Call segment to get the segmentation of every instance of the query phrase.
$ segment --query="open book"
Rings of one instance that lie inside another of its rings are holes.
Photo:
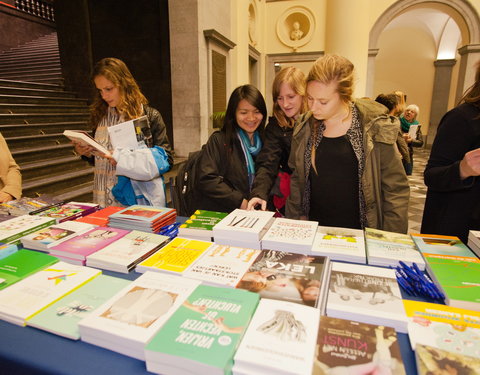
[[[408,134],[410,138],[414,139],[414,141],[417,137],[417,133],[419,125],[417,124],[412,124],[414,125],[410,125]]]
[[[92,146],[96,150],[108,156],[112,155],[105,147],[100,144],[85,131],[77,130],[66,130],[62,133],[72,141],[81,143]]]
[[[147,146],[148,147],[153,147],[153,139],[147,116],[142,116],[138,118],[121,123],[108,127],[109,134],[111,143],[114,149],[119,148],[123,148],[132,150]]]

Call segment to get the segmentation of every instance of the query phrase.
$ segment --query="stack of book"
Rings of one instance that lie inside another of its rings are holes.
[[[393,328],[347,320],[322,316],[318,333],[317,348],[314,361],[314,369],[313,374],[345,374],[344,370],[349,369],[347,374],[406,374],[396,333]]]
[[[428,273],[438,288],[442,291],[445,296],[445,301],[447,305],[471,310],[480,311],[480,260],[458,237],[452,236],[433,235],[423,234],[412,234],[412,237],[425,260]]]
[[[297,303],[316,307],[324,314],[330,268],[329,258],[321,256],[309,256],[301,254],[283,252],[272,250],[262,250],[248,270],[237,285],[237,288],[245,289],[250,291],[259,293],[262,298],[267,298]]]
[[[18,245],[14,244],[8,244],[0,243],[0,259],[2,259],[14,253],[18,250]]]
[[[20,238],[22,244],[25,248],[48,252],[50,248],[59,244],[77,235],[92,229],[96,226],[95,225],[73,221],[66,221],[37,231]]]
[[[176,210],[171,208],[158,207],[138,205],[134,205],[128,207],[109,216],[109,225],[118,228],[130,230],[137,230],[154,233],[158,231],[162,227],[174,223],[176,219]]]
[[[338,227],[319,226],[316,233],[311,253],[313,255],[327,256],[332,260],[366,264],[366,254],[364,236],[363,230]]]
[[[165,272],[178,275],[182,275],[212,244],[212,242],[189,239],[185,239],[180,237],[176,237],[148,258],[137,265],[135,269],[138,272],[154,271],[161,272]]]
[[[128,273],[132,269],[140,262],[150,256],[169,240],[170,237],[134,230],[114,242],[86,257],[86,262],[87,266],[97,267],[103,269],[124,273]]]
[[[242,248],[225,245],[218,245],[214,244],[204,252],[205,253],[184,272],[183,276],[195,279],[200,280],[205,284],[217,286],[230,287],[235,287],[259,254],[261,250]]]
[[[410,266],[415,262],[420,270],[425,270],[425,262],[422,257],[410,235],[380,230],[372,228],[365,228],[365,237],[367,253],[367,264],[386,267],[392,266],[394,267],[399,265],[401,261]]]
[[[0,318],[9,322],[19,325],[25,325],[26,320],[30,318],[63,296],[69,293],[100,274],[101,270],[85,267],[72,265],[64,262],[58,262],[35,273],[6,288],[0,292]]]
[[[200,283],[195,280],[152,272],[146,272],[131,283],[78,323],[81,340],[141,360],[145,359],[144,347],[155,334]]]
[[[297,220],[282,218],[275,218],[275,219],[270,227],[266,232],[261,241],[262,249],[266,249],[284,251],[307,254],[311,253],[313,243],[315,238],[318,222],[313,221]]]
[[[127,230],[109,227],[97,227],[95,228],[77,235],[59,244],[50,248],[50,254],[51,254],[67,262],[80,265],[86,265],[86,257],[116,241],[130,232]]]
[[[128,285],[131,281],[115,277],[104,275],[99,275],[79,288],[68,294],[43,310],[26,321],[27,325],[33,327],[50,332],[54,334],[74,340],[78,340],[80,336],[78,325],[79,321],[86,317],[94,310]]]
[[[314,308],[293,303],[266,299],[261,299],[243,339],[234,357],[233,373],[246,374],[312,374],[314,355],[320,316],[320,311]]]
[[[30,215],[37,215],[43,217],[47,217],[54,218],[58,224],[59,223],[70,220],[73,220],[78,218],[89,214],[99,209],[99,205],[94,203],[76,202],[69,202],[62,204],[56,204],[42,208],[38,210],[30,212]]]
[[[53,199],[46,196],[40,196],[42,197],[35,198],[21,197],[21,198],[4,203],[0,203],[0,213],[9,215],[14,216],[20,216],[28,214],[33,211],[35,211],[51,205],[59,203]]]
[[[85,216],[83,216],[75,220],[75,221],[87,223],[92,224],[99,226],[108,226],[109,220],[109,216],[124,209],[124,207],[109,206],[102,209],[93,212]]]
[[[217,224],[213,228],[214,243],[248,248],[261,249],[261,241],[264,235],[274,221],[274,212],[266,211],[260,211],[235,209]]]
[[[329,290],[327,299],[326,314],[332,317],[353,320],[369,324],[375,324],[393,327],[401,333],[407,333],[407,318],[405,313],[400,289],[393,269],[389,269],[363,265],[332,262]]]
[[[227,213],[203,210],[196,210],[194,214],[182,224],[179,227],[178,235],[185,238],[189,238],[202,240],[209,241],[213,241],[213,227],[223,219],[227,216]]]
[[[476,255],[480,257],[480,231],[470,230],[469,232],[467,244],[470,248]]]
[[[23,215],[21,216],[15,217],[0,223],[0,242],[5,243],[20,243],[19,239],[24,236],[31,233],[43,228],[50,226],[56,223],[55,219],[47,217],[43,217],[27,215]]]
[[[58,262],[58,258],[42,253],[25,249],[21,249],[16,252],[0,260],[0,278],[2,281],[0,284],[0,290],[5,288],[46,267]]]
[[[167,375],[188,374],[225,374],[230,373],[233,365],[233,357],[260,299],[257,294],[240,290],[200,285],[193,292],[173,314],[172,316],[146,346],[145,351],[147,370],[155,373]]]

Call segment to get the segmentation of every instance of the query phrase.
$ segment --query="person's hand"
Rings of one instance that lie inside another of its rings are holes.
[[[1,191],[0,192],[0,203],[5,203],[10,201],[14,199],[13,196],[8,193]]]
[[[107,159],[108,159],[109,163],[113,166],[115,167],[117,164],[116,160],[110,155],[103,154],[99,155]]]
[[[75,151],[80,155],[88,157],[90,157],[93,155],[93,151],[95,150],[93,147],[82,142],[71,141],[74,146]]]
[[[247,210],[252,210],[256,209],[257,206],[260,205],[262,211],[265,211],[267,206],[267,202],[261,198],[255,197],[249,200],[248,203]]]
[[[412,142],[412,138],[410,137],[408,133],[404,133],[403,136],[405,140],[407,143],[411,143]]]
[[[480,148],[473,150],[466,153],[460,163],[460,176],[462,180],[472,176],[480,176]]]
[[[248,201],[245,199],[243,199],[240,207],[238,208],[245,210],[247,209]]]

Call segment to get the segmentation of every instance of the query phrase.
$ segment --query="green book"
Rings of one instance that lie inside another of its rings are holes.
[[[67,295],[50,306],[38,314],[27,320],[27,325],[37,328],[71,339],[78,340],[80,337],[78,322],[131,282],[130,280],[104,275],[100,275],[78,289]]]
[[[20,243],[19,239],[24,236],[38,230],[52,225],[56,223],[56,220],[53,218],[36,216],[32,215],[23,215],[4,221],[0,223],[0,242],[5,243],[14,243],[14,241],[18,241],[15,243]]]
[[[46,267],[58,262],[58,258],[52,256],[45,253],[22,249],[5,258],[0,260],[0,279],[5,279],[0,285],[0,290],[5,288]]]
[[[193,372],[191,373],[229,374],[233,365],[233,357],[259,301],[259,295],[243,290],[199,285],[177,310],[146,346],[145,354],[147,370],[159,373],[163,373],[177,369],[176,373]]]
[[[182,224],[179,228],[179,236],[192,236],[197,238],[200,237],[204,238],[208,237],[208,238],[212,237],[212,230],[215,225],[228,215],[227,213],[204,210],[196,210],[193,215]]]

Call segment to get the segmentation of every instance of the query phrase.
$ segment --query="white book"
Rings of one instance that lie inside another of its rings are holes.
[[[123,237],[100,250],[86,257],[86,264],[90,266],[118,272],[128,273],[138,263],[151,255],[170,239],[169,237],[161,235],[134,230]]]
[[[137,359],[145,360],[144,346],[199,284],[199,281],[161,273],[147,271],[101,306],[94,311],[87,317],[79,322],[80,335],[82,340]]]
[[[217,285],[227,287],[235,287],[256,258],[260,254],[260,250],[257,250],[216,244],[211,247],[189,268],[183,274],[183,276],[199,280],[206,284],[213,285]]]
[[[474,253],[479,257],[480,257],[480,231],[472,230],[470,230],[469,233],[468,238],[468,242],[467,244]]]
[[[263,237],[261,243],[263,249],[278,250],[283,251],[303,253],[306,254],[311,252],[312,246],[318,225],[316,221],[297,220],[282,218],[275,218],[272,224]]]
[[[399,233],[380,230],[372,228],[365,228],[365,238],[367,253],[367,260],[369,265],[386,266],[398,266],[400,260],[410,266],[415,262],[420,270],[425,270],[425,262],[421,254],[410,235]]]
[[[419,126],[419,124],[413,124],[415,125],[410,125],[409,131],[408,133],[409,137],[413,139],[414,141],[417,137],[417,133]]]
[[[71,140],[82,144],[91,146],[98,151],[108,156],[111,156],[111,153],[103,146],[99,143],[93,138],[91,137],[89,133],[85,131],[75,130],[66,130],[62,133]]]
[[[331,260],[352,262],[357,263],[366,263],[366,254],[363,230],[338,227],[319,226],[312,246],[311,255],[317,255],[328,256]]]
[[[96,225],[70,220],[44,228],[29,234],[21,238],[22,245],[28,249],[33,249],[48,252],[51,247],[59,244],[77,235],[94,228]]]
[[[107,128],[109,133],[111,143],[114,149],[119,148],[132,150],[137,149],[143,145],[147,146],[148,145],[144,138],[151,138],[152,137],[148,122],[147,116],[141,116],[141,117],[114,125]],[[145,128],[147,133],[148,134],[144,134]]]
[[[216,242],[216,237],[235,239],[245,241],[260,242],[263,236],[270,226],[273,221],[274,212],[266,211],[244,210],[236,209],[228,215],[213,227],[213,236]]]
[[[234,357],[234,373],[238,369],[243,373],[257,374],[261,373],[284,374],[312,374],[312,369],[320,316],[320,310],[311,307],[289,302],[266,299],[261,299],[243,339]]]
[[[21,325],[25,325],[25,321],[67,294],[75,290],[90,280],[99,275],[102,271],[95,269],[81,266],[77,266],[62,262],[58,262],[53,265],[46,268],[14,284],[0,292],[0,318],[15,324]]]
[[[353,320],[365,323],[392,327],[402,333],[407,333],[407,319],[404,308],[400,289],[393,269],[382,268],[364,265],[332,262],[330,279],[326,310],[326,315],[337,318]]]
[[[237,239],[233,239],[230,237],[225,237],[225,238],[216,236],[218,237],[213,238],[216,244],[231,246],[249,248],[259,250],[261,250],[261,242],[259,241],[253,240],[255,241],[247,240],[249,241],[244,241]]]
[[[0,223],[0,242],[7,243],[13,242],[24,236],[33,232],[39,229],[44,228],[53,224],[56,222],[54,218],[37,216],[38,215],[23,215],[1,222]]]

